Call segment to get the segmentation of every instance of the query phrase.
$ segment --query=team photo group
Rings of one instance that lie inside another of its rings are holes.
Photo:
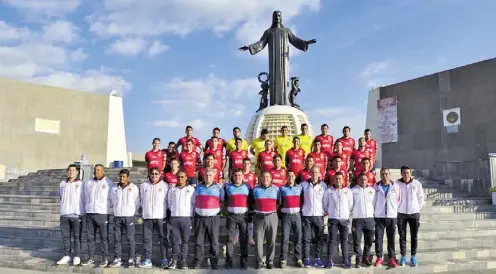
[[[255,267],[256,269],[292,266],[300,267],[333,268],[336,260],[342,268],[418,265],[416,258],[421,209],[424,204],[424,194],[421,183],[412,177],[412,169],[405,165],[401,167],[401,178],[392,178],[389,168],[382,167],[376,176],[376,156],[378,145],[368,128],[356,142],[350,135],[350,127],[344,127],[342,137],[336,139],[328,133],[328,125],[322,124],[320,136],[310,137],[308,125],[302,124],[299,135],[289,136],[289,127],[283,126],[278,136],[271,139],[266,128],[250,145],[241,136],[241,130],[235,126],[230,140],[221,139],[219,128],[214,128],[212,137],[203,144],[193,136],[193,128],[187,125],[184,137],[162,149],[160,139],[156,137],[152,142],[153,148],[145,154],[145,160],[148,170],[148,179],[140,185],[132,183],[143,178],[131,178],[129,169],[121,169],[119,183],[105,177],[104,165],[94,165],[94,177],[84,182],[78,179],[78,165],[68,165],[66,178],[60,184],[60,225],[65,255],[57,265],[96,265],[100,267],[129,267],[152,268],[152,246],[159,246],[161,262],[160,267],[168,269],[188,269],[189,241],[194,243],[194,259],[190,267],[196,269],[202,266],[204,257],[208,258],[210,269],[219,269],[219,245],[225,245],[225,268],[232,269],[237,259],[241,268]],[[136,230],[142,225],[143,257],[138,261],[136,254]],[[102,259],[96,264],[94,255],[98,233]],[[249,246],[255,246],[255,261],[253,266],[248,261]],[[227,237],[222,242],[219,236],[224,218]],[[349,252],[348,241],[351,226],[354,260]],[[408,259],[406,247],[407,225],[410,233],[410,250]],[[114,238],[114,254],[109,254],[109,236]],[[395,240],[399,235],[400,257],[396,257]],[[281,258],[275,266],[276,243]],[[386,237],[387,252],[383,252],[383,238]],[[206,257],[203,248],[208,242],[209,248]],[[123,244],[128,252],[123,255]],[[86,258],[81,258],[83,248]],[[278,238],[278,229],[282,236]]]

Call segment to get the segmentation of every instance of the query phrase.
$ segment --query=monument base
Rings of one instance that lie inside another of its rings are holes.
[[[281,105],[277,105],[273,106],[270,106],[255,113],[248,125],[245,137],[248,143],[250,143],[255,139],[259,137],[262,129],[267,129],[269,132],[269,138],[274,139],[281,134],[280,130],[282,126],[287,126],[289,131],[289,135],[293,137],[301,133],[300,129],[302,124],[307,124],[309,128],[309,132],[312,133],[312,128],[309,122],[308,117],[304,112],[294,107]]]

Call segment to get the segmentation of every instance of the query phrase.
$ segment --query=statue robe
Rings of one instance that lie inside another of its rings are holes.
[[[289,76],[289,44],[302,51],[307,51],[308,45],[305,41],[297,37],[290,29],[283,27],[272,27],[266,30],[259,41],[248,46],[249,50],[252,55],[257,53],[264,49],[268,43],[269,63],[270,105],[287,105],[287,91]]]

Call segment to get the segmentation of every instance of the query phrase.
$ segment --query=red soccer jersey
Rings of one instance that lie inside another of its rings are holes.
[[[197,147],[201,146],[201,142],[197,138],[193,137],[189,138],[185,136],[178,140],[178,144],[180,144],[181,148],[181,152],[186,151],[187,143],[187,142],[189,139],[193,140],[193,151],[196,151],[197,149]]]
[[[249,173],[244,173],[244,177],[243,182],[246,183],[252,190],[258,183],[258,178],[255,173],[251,172],[247,172]]]
[[[220,171],[221,169],[222,171],[224,157],[224,153],[222,149],[217,149],[215,150],[209,149],[204,152],[204,155],[211,154],[214,156],[214,168]]]
[[[364,158],[370,158],[370,153],[366,150],[360,151],[362,150],[354,150],[350,158],[354,160],[354,172],[355,174],[359,174],[363,171],[363,167],[361,163],[361,160]]]
[[[314,152],[310,152],[308,156],[312,156],[314,159],[314,166],[315,166],[319,167],[321,175],[321,179],[324,179],[325,177],[325,173],[327,165],[327,157],[325,153],[323,152],[318,153]]]
[[[205,176],[206,168],[200,168],[199,172],[198,173],[198,181],[201,182],[205,182]],[[222,181],[220,179],[220,170],[214,168],[215,172],[214,177],[214,182],[219,183],[217,184],[222,184]]]
[[[274,168],[273,157],[274,157],[276,153],[273,151],[268,151],[270,152],[264,151],[261,152],[260,153],[259,152],[257,164],[258,162],[261,166],[261,171],[269,171]]]
[[[287,180],[286,173],[287,175],[287,172],[285,168],[275,169],[271,169],[270,172],[272,176],[272,184],[277,187],[280,187],[286,184]]]
[[[147,169],[149,170],[154,167],[159,169],[162,174],[163,170],[163,166],[166,159],[166,154],[161,150],[156,151],[150,150],[145,155],[145,159],[148,164],[147,165]]]
[[[175,186],[178,182],[177,174],[173,174],[172,172],[167,172],[169,173],[165,173],[164,176],[163,180],[171,186]]]
[[[315,140],[318,140],[321,144],[321,151],[325,153],[334,151],[333,150],[334,144],[334,138],[330,135],[325,136],[321,135],[319,135],[315,137]]]
[[[343,177],[344,181],[343,186],[346,187],[349,185],[349,178],[347,170],[342,169],[340,170],[329,169],[326,174],[326,178],[325,180],[328,185],[333,185],[334,183],[334,178],[336,173],[340,171],[341,172],[343,173]]]
[[[287,169],[292,171],[297,175],[303,168],[304,170],[305,158],[305,154],[304,150],[300,148],[296,150],[292,148],[286,152],[286,165]]]
[[[182,168],[185,172],[188,178],[191,178],[196,176],[197,166],[199,162],[199,153],[195,151],[194,151],[190,153],[186,151],[182,151],[179,156],[179,160],[181,161]]]
[[[226,145],[226,141],[222,138],[217,138],[218,140],[218,148],[219,148],[223,149]],[[206,142],[205,147],[204,149],[206,150],[212,147],[212,140],[210,139],[209,138]]]
[[[248,152],[245,150],[238,151],[234,150],[229,153],[230,163],[231,164],[230,169],[231,170],[233,171],[239,168],[243,169],[243,159],[247,158],[248,156]]]
[[[302,170],[298,173],[297,179],[296,177],[296,181],[301,183],[302,182],[309,180],[311,178],[311,174],[309,170],[304,169]]]
[[[179,156],[178,152],[174,150],[175,151],[169,152],[169,150],[167,149],[163,149],[165,150],[161,150],[166,154],[166,161],[167,165],[170,165],[171,160],[175,158],[177,159]]]
[[[334,153],[328,154],[328,161],[332,161],[332,158],[336,156],[340,156],[342,161],[342,169],[348,170],[349,168],[349,157],[346,153],[342,152],[343,153]]]
[[[341,142],[343,146],[343,150],[349,157],[355,149],[355,141],[353,138],[349,137],[347,138],[341,137],[337,139],[336,142]]]
[[[375,163],[377,150],[378,150],[378,145],[376,140],[372,139],[366,141],[365,149],[369,152],[372,162],[372,166]]]

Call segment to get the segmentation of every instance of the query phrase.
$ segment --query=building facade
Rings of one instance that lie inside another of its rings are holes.
[[[85,92],[29,83],[8,79],[0,79],[0,164],[5,172],[9,167],[26,172],[42,169],[52,169],[64,167],[81,159],[81,155],[85,155],[89,163],[94,164],[99,163],[109,166],[115,161],[123,161],[125,166],[129,166],[125,134],[122,100],[121,96]]]

